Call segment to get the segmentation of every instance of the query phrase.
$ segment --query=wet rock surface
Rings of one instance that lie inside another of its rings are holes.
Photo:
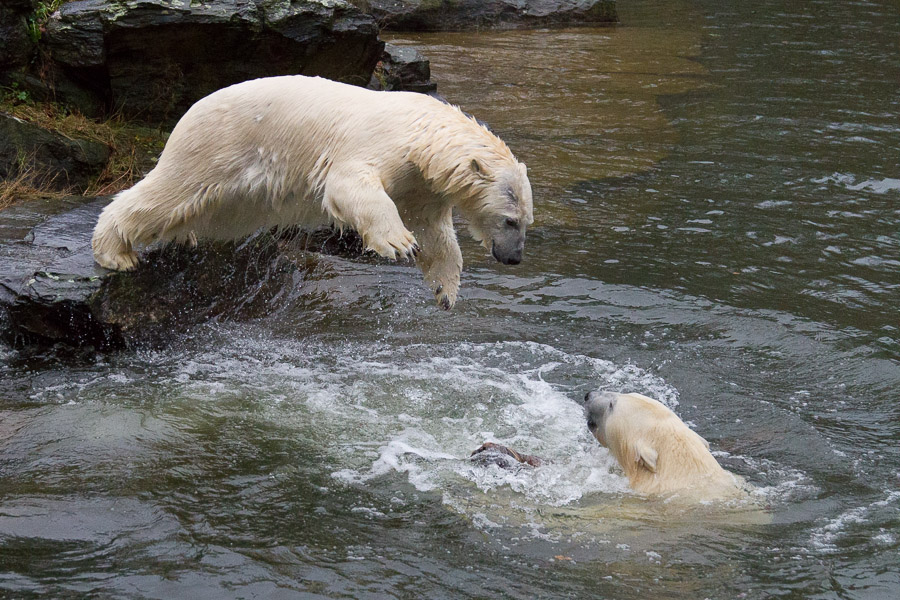
[[[0,113],[0,179],[13,179],[23,171],[32,170],[40,180],[42,186],[58,190],[70,188],[83,188],[94,177],[103,171],[110,157],[110,150],[107,145],[93,140],[71,137],[54,132],[4,113]]]
[[[278,241],[266,232],[237,243],[203,243],[196,248],[170,246],[143,253],[141,266],[132,273],[111,272],[94,264],[89,241],[98,215],[110,198],[90,200],[74,197],[52,204],[45,202],[25,203],[0,213],[0,338],[17,347],[61,344],[106,349],[142,343],[158,344],[192,324],[225,315],[236,320],[261,315],[271,310],[271,299],[298,284],[311,266],[292,261],[280,252]]]
[[[223,87],[252,78],[288,74],[316,75],[365,86],[383,50],[375,20],[344,0],[266,0],[255,2],[244,0],[218,0],[200,3],[183,0],[138,0],[112,3],[100,0],[80,0],[64,4],[50,19],[41,40],[49,55],[49,83],[60,100],[71,103],[90,115],[100,110],[119,110],[124,116],[154,123],[173,123],[197,100]]]
[[[369,87],[378,90],[401,91],[409,91],[423,93],[432,93],[436,91],[437,85],[431,81],[430,62],[415,48],[398,46],[388,43],[384,48],[381,59],[378,64]]]
[[[570,26],[612,23],[617,21],[616,5],[614,0],[353,0],[354,4],[374,16],[385,29],[399,31],[434,31],[467,30],[486,28],[528,28],[554,26]]]
[[[512,469],[519,465],[527,465],[533,467],[541,466],[545,461],[541,458],[531,455],[523,454],[503,445],[491,442],[485,442],[470,454],[470,460],[482,466],[496,465],[504,469]]]

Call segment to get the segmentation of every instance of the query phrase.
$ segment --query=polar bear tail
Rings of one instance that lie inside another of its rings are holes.
[[[122,271],[132,270],[137,266],[138,258],[133,246],[134,237],[130,230],[127,215],[127,208],[130,203],[130,196],[136,191],[132,188],[117,194],[112,203],[105,207],[100,216],[94,230],[92,238],[92,248],[95,261],[101,266],[108,269]]]

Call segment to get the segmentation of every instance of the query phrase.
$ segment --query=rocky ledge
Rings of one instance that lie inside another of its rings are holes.
[[[444,31],[495,28],[507,29],[558,26],[600,25],[618,22],[615,0],[350,0],[354,5],[375,17],[384,29],[399,31]]]
[[[288,74],[315,75],[366,86],[383,49],[375,20],[345,0],[214,0],[199,2],[188,0],[79,0],[64,4],[47,22],[40,40],[47,60],[42,80],[30,79],[31,89],[46,85],[46,93],[92,116],[115,109],[127,117],[154,123],[172,123],[196,101],[223,86],[258,77]]]
[[[381,59],[377,65],[371,81],[368,87],[376,90],[399,91],[409,91],[430,94],[435,94],[437,86],[430,78],[430,63],[423,55],[414,48],[397,46],[389,43],[385,45]]]
[[[53,203],[39,201],[22,204],[0,212],[0,335],[2,339],[14,346],[47,346],[56,344],[107,349],[142,343],[158,343],[193,324],[223,315],[238,319],[264,315],[271,311],[273,298],[296,285],[313,266],[311,262],[293,261],[280,251],[280,242],[265,232],[238,243],[202,244],[196,248],[163,248],[143,254],[141,266],[131,274],[107,271],[94,263],[89,242],[98,214],[109,198],[86,201],[76,196]]]

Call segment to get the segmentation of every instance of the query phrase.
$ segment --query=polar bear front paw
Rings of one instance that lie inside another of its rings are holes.
[[[371,234],[363,236],[366,248],[375,252],[381,256],[387,258],[394,260],[398,260],[402,258],[413,259],[419,254],[419,247],[413,234],[405,228],[399,231],[385,235]]]
[[[450,310],[455,303],[458,291],[458,285],[444,285],[438,284],[433,290],[438,306],[444,310]]]

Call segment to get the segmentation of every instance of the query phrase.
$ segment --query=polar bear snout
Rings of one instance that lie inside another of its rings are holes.
[[[615,404],[619,394],[615,392],[597,390],[586,393],[583,403],[587,411],[590,407],[603,410],[604,412],[611,409]]]
[[[502,229],[494,234],[491,239],[491,255],[499,262],[506,265],[516,265],[521,263],[523,258],[525,242],[525,227],[519,224],[517,220],[513,219],[506,219],[505,224]]]
[[[511,250],[504,249],[503,246],[498,245],[496,241],[492,239],[492,246],[491,253],[494,258],[499,262],[506,265],[517,265],[521,263],[524,251],[524,240],[514,248]]]
[[[588,428],[597,440],[605,446],[607,445],[605,433],[604,429],[607,418],[614,408],[619,394],[611,392],[597,390],[586,394],[583,402],[584,412]]]

